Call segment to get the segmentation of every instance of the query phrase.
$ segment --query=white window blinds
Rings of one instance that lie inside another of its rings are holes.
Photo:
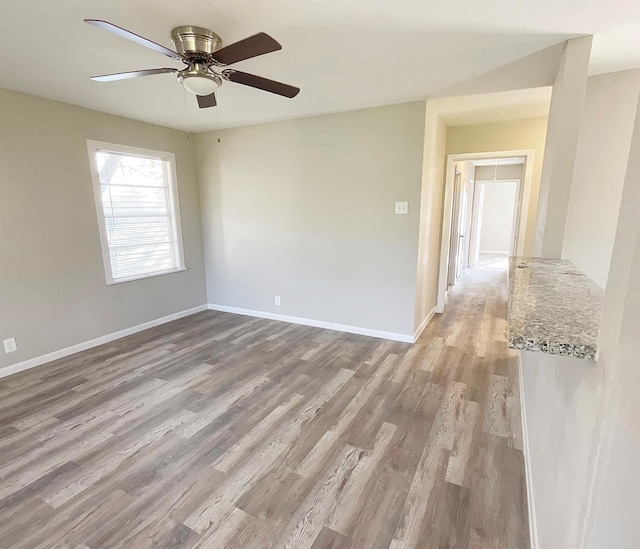
[[[184,268],[173,174],[175,170],[167,152],[158,156],[150,154],[133,154],[119,150],[107,150],[96,145],[93,151],[94,181],[105,263],[108,284],[176,271]]]

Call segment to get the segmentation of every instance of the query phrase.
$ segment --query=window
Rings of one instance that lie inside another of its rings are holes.
[[[184,270],[184,263],[176,183],[175,156],[171,153],[148,150],[87,140],[107,284],[112,284]]]

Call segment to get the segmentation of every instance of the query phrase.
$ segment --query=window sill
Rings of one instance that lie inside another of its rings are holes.
[[[182,267],[184,268],[175,269],[153,273],[146,275],[132,277],[124,279],[112,280],[108,280],[106,283],[108,286],[117,285],[129,282],[133,282],[166,275],[171,274],[187,271],[189,269],[186,267]]]

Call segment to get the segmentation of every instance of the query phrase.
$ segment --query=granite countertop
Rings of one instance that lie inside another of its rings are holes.
[[[599,286],[567,260],[532,257],[511,257],[509,267],[508,339],[511,348],[595,360],[597,356],[597,342],[604,292]]]

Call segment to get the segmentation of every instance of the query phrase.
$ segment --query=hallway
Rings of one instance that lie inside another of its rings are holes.
[[[481,254],[476,266],[463,272],[457,284],[450,289],[444,314],[435,316],[416,344],[443,349],[432,368],[429,382],[445,389],[438,410],[454,409],[455,430],[448,446],[451,450],[446,464],[437,470],[445,474],[434,482],[435,494],[432,504],[432,528],[444,522],[459,537],[436,542],[423,527],[424,547],[529,547],[529,531],[520,410],[519,378],[517,352],[509,349],[506,342],[507,288],[506,276],[508,265],[508,256]]]
[[[0,547],[200,547],[221,548],[280,547],[321,549],[529,547],[529,534],[521,434],[517,360],[506,344],[506,258],[488,257],[465,273],[451,292],[446,312],[434,318],[416,344],[412,345],[272,321],[208,311],[0,380]]]

